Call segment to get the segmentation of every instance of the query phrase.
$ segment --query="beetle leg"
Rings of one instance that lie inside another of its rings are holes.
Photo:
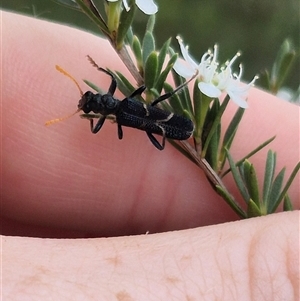
[[[145,86],[142,86],[138,88],[127,98],[134,98],[134,97],[142,94],[146,88]]]
[[[160,102],[169,98],[174,94],[176,94],[171,92],[170,92],[165,94],[164,94],[160,96],[151,103],[151,106],[154,106]],[[172,91],[174,92],[176,90]]]
[[[122,127],[119,123],[118,126],[118,138],[121,139],[123,138],[123,132]]]
[[[91,131],[94,135],[95,134],[100,131],[101,128],[104,123],[104,122],[106,118],[106,116],[101,116],[98,121],[96,125],[95,126],[94,128],[93,123],[93,119],[90,119],[90,125]]]
[[[114,75],[108,72],[104,69],[100,70],[102,71],[106,71],[104,72],[108,74],[111,76],[112,80],[112,81],[109,88],[108,94],[113,95],[115,92],[117,85],[117,83],[115,77],[113,76]]]
[[[151,106],[154,106],[160,102],[169,98],[183,88],[188,85],[188,83],[192,81],[198,74],[198,70],[191,78],[183,83],[174,90],[165,94],[160,96],[151,103]]]
[[[88,55],[87,54],[88,59],[91,63],[93,66],[97,68],[97,70],[101,71],[105,73],[111,77],[112,81],[109,88],[108,94],[113,95],[115,92],[117,85],[116,79],[115,78],[113,74],[106,70],[98,66],[94,60]]]
[[[113,74],[104,69],[100,67],[97,67],[98,70],[103,72],[110,76],[112,81],[111,82],[108,92],[108,94],[112,95],[112,97],[115,92],[117,85],[116,79],[115,78]]]
[[[146,131],[146,133],[148,137],[152,143],[157,149],[162,150],[165,148],[165,131],[162,127],[162,141],[161,145],[155,137],[154,137],[152,133]]]

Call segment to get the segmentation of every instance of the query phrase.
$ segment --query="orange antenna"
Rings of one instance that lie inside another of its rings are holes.
[[[54,66],[56,67],[56,71],[57,70],[63,74],[64,75],[68,77],[74,82],[77,87],[79,91],[81,96],[83,95],[83,93],[78,83],[73,76],[72,76],[66,71],[61,67],[58,65]]]
[[[45,123],[46,126],[52,125],[53,124],[67,119],[73,116],[79,112],[80,112],[81,109],[77,109],[76,111],[71,114],[58,118],[50,120]]]
[[[64,75],[71,79],[75,84],[77,87],[79,91],[81,96],[83,96],[83,93],[78,83],[73,76],[72,76],[62,68],[60,66],[56,65],[56,69]],[[80,112],[81,109],[77,109],[74,113],[58,118],[50,120],[45,123],[46,126],[48,126],[53,124],[67,119],[73,116],[79,112]]]

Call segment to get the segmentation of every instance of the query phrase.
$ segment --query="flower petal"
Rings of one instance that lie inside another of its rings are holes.
[[[189,65],[186,61],[184,61],[181,59],[177,59],[173,67],[174,70],[181,76],[185,78],[189,78],[193,76],[195,73],[195,69]]]
[[[206,95],[211,98],[220,97],[221,93],[221,92],[217,87],[210,83],[200,82],[198,85],[198,87],[202,93]]]
[[[238,80],[236,80],[232,79],[226,89],[227,94],[229,95],[233,102],[234,102],[239,106],[243,108],[247,108],[248,106],[246,100],[248,96],[248,90],[250,89],[250,85],[249,84],[247,85],[243,83],[242,83]]]
[[[136,4],[139,8],[141,10],[146,14],[149,15],[155,14],[158,10],[158,8],[154,1],[150,0],[136,0]]]
[[[234,92],[228,91],[228,94],[233,102],[239,106],[239,107],[244,108],[248,108],[248,104],[245,97],[240,97],[239,95],[232,93]],[[245,96],[244,94],[243,96]]]
[[[130,9],[129,4],[128,6],[127,0],[123,0],[123,4],[126,11],[128,12]]]
[[[178,36],[176,37],[180,46],[181,52],[183,57],[185,61],[189,64],[196,70],[198,67],[198,65],[190,55],[189,56],[188,47],[186,46],[184,46],[183,41],[180,36]]]

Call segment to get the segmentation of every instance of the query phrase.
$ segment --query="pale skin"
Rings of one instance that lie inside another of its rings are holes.
[[[144,133],[133,129],[124,129],[124,140],[118,141],[116,125],[107,121],[97,135],[90,134],[88,122],[77,116],[49,127],[43,126],[46,121],[75,111],[80,96],[73,83],[55,70],[54,65],[59,64],[76,78],[84,91],[88,89],[80,79],[91,80],[105,90],[109,85],[109,78],[92,67],[84,56],[88,54],[102,67],[121,71],[130,78],[129,74],[108,43],[95,36],[67,27],[8,13],[2,11],[2,76],[1,80],[2,160],[1,212],[2,240],[2,294],[4,300],[65,300],[299,300],[299,211],[228,223],[239,219],[212,190],[202,172],[168,144],[162,153],[155,149]],[[277,137],[270,147],[277,152],[278,169],[286,165],[288,175],[299,160],[299,107],[287,103],[257,89],[251,89],[248,107],[231,153],[237,159],[276,133]],[[251,160],[256,165],[261,180],[267,151],[263,151]],[[295,207],[299,209],[299,176],[289,191]],[[238,197],[232,181],[227,179],[228,189]],[[237,109],[233,103],[228,111],[228,118]],[[120,236],[128,234],[141,234],[134,236]]]

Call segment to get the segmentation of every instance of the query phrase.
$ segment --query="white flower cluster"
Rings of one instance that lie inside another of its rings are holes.
[[[157,5],[151,0],[135,0],[136,4],[140,10],[144,12],[146,14],[150,15],[155,14],[158,10]],[[123,0],[123,4],[126,11],[129,11],[130,9],[129,5],[128,4],[127,0]],[[115,2],[120,0],[107,0],[110,2]]]
[[[229,61],[225,65],[224,67],[219,68],[219,64],[217,61],[218,48],[216,44],[214,47],[214,51],[212,53],[210,50],[203,55],[199,64],[195,62],[193,58],[189,55],[187,46],[184,46],[182,39],[177,37],[184,60],[178,59],[174,65],[174,69],[181,77],[188,78],[198,73],[199,82],[198,87],[201,92],[209,97],[213,98],[220,97],[223,92],[226,92],[237,105],[243,108],[247,108],[248,106],[247,101],[248,91],[258,77],[256,75],[248,85],[241,83],[242,68],[240,64],[240,71],[238,75],[232,73],[232,69],[231,68],[235,60],[240,56],[239,52]]]

